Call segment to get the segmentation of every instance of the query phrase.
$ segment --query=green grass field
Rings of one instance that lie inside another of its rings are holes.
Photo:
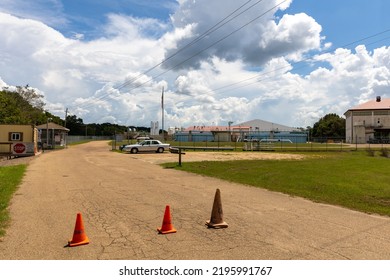
[[[8,225],[10,217],[9,216],[8,209],[9,202],[21,181],[27,166],[25,165],[19,165],[13,166],[0,167],[0,236],[4,236],[6,226]]]
[[[292,143],[276,142],[269,145],[272,149],[278,152],[305,152],[328,151],[350,151],[357,150],[357,146],[343,143],[316,143],[312,142],[308,143]],[[230,147],[237,151],[243,151],[244,146],[251,147],[251,143],[237,142],[190,142],[168,141],[164,141],[172,146],[181,146],[198,148],[196,147]],[[120,145],[124,145],[138,143],[133,139],[131,140],[119,141],[115,142],[117,150]],[[111,146],[112,142],[110,141],[109,145]],[[252,144],[253,147],[257,144]]]
[[[184,162],[181,168],[172,163],[163,165],[181,170],[218,178],[225,180],[267,189],[309,199],[313,201],[337,205],[364,212],[390,216],[390,159],[380,156],[379,150],[374,156],[370,156],[364,151],[348,152],[306,153],[307,158],[303,160],[264,160],[209,162]]]

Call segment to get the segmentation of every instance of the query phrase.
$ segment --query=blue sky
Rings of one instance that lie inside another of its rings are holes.
[[[361,0],[356,1],[352,0],[321,0],[317,1],[309,0],[294,1],[287,11],[293,13],[304,12],[315,18],[318,23],[322,26],[323,30],[322,34],[335,46],[340,47],[353,42],[383,31],[390,28],[390,20],[388,16],[390,9],[390,1],[382,0],[365,1]],[[389,33],[381,37],[380,38],[390,37]],[[378,44],[369,46],[370,50]],[[369,42],[374,42],[374,39]]]
[[[161,118],[160,103],[161,88],[165,88],[166,127],[179,127],[193,125],[225,124],[230,121],[238,123],[254,119],[260,119],[296,127],[310,126],[326,113],[336,113],[341,115],[350,107],[378,96],[389,97],[390,87],[390,49],[390,20],[387,15],[390,10],[390,1],[380,0],[367,1],[303,0],[212,0],[148,1],[126,0],[0,0],[0,27],[3,31],[0,37],[0,86],[13,86],[29,84],[44,95],[48,110],[62,117],[66,108],[86,122],[109,122],[127,125],[147,125]],[[200,34],[240,7],[241,14],[195,43],[191,44]],[[383,34],[352,44],[356,41],[379,33]]]
[[[318,23],[322,26],[323,30],[322,34],[336,46],[343,46],[357,40],[362,39],[390,28],[390,21],[387,14],[390,10],[390,1],[381,0],[363,1],[346,0],[342,1],[336,0],[299,0],[292,2],[291,6],[285,11],[280,12],[280,14],[289,13],[299,13],[303,12],[315,18]],[[67,24],[52,25],[64,34],[71,36],[75,33],[81,33],[85,35],[87,40],[101,36],[101,29],[107,21],[107,14],[111,13],[129,15],[142,18],[155,18],[164,21],[169,21],[169,16],[174,12],[178,5],[176,1],[146,0],[147,1],[129,0],[119,0],[115,1],[107,0],[96,1],[92,0],[67,0],[62,2],[62,7],[61,11],[68,22]],[[50,1],[42,2],[44,8],[50,9]],[[390,34],[386,34],[380,38],[388,37]],[[369,45],[370,50],[376,45]]]
[[[59,30],[70,36],[75,33],[84,33],[87,40],[101,36],[101,29],[107,21],[107,14],[111,13],[127,15],[144,18],[154,18],[166,21],[169,17],[170,14],[174,12],[174,8],[177,6],[176,1],[169,1],[149,0],[145,1],[129,0],[120,0],[116,1],[104,0],[97,1],[91,0],[85,0],[81,1],[74,0],[63,1],[63,12],[69,22],[69,24],[65,26],[58,26]]]
[[[112,13],[144,18],[153,18],[168,22],[170,15],[174,13],[179,4],[175,1],[148,0],[144,1],[132,0],[102,0],[98,1],[90,0],[66,0],[60,1],[48,0],[28,1],[14,0],[10,10],[5,7],[10,0],[3,0],[4,6],[0,3],[0,9],[10,12],[18,16],[28,18],[29,10],[31,18],[37,18],[70,37],[77,33],[85,34],[85,39],[92,39],[102,36],[102,29],[107,22],[107,15]],[[277,15],[282,15],[286,13],[305,13],[313,17],[323,28],[322,34],[336,46],[342,46],[390,28],[390,22],[388,15],[390,8],[390,2],[385,0],[360,1],[348,0],[295,0],[286,11],[278,11]],[[55,15],[64,18],[56,22],[51,18]]]

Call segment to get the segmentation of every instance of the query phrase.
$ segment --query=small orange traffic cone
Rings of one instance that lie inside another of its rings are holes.
[[[217,188],[215,196],[211,215],[211,219],[208,221],[206,221],[206,225],[210,228],[227,228],[228,224],[227,223],[223,221],[223,213],[221,199],[220,190],[218,189]]]
[[[168,205],[166,205],[163,221],[162,226],[161,228],[157,228],[158,232],[161,234],[176,233],[177,231],[173,226],[171,222],[170,206]]]
[[[72,240],[69,241],[68,244],[71,247],[88,244],[89,243],[89,239],[86,235],[85,232],[82,218],[81,213],[78,213],[77,215],[75,227],[73,236]]]

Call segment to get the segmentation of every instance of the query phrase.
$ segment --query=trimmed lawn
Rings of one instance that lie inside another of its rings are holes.
[[[9,222],[10,216],[9,218],[8,208],[9,202],[21,181],[25,172],[27,165],[18,165],[16,166],[12,166],[0,167],[0,236],[3,236],[5,233],[5,229]]]
[[[182,167],[175,166],[176,169],[218,178],[229,181],[253,186],[306,198],[312,201],[337,205],[364,212],[390,216],[390,159],[376,154],[373,158],[363,151],[353,152],[323,153],[308,153],[305,160],[263,160],[204,162],[184,162]],[[172,167],[174,163],[162,165]]]

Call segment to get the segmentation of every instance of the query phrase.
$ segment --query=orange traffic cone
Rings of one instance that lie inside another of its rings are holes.
[[[73,238],[68,243],[69,246],[71,247],[88,244],[89,243],[89,239],[86,235],[85,232],[82,218],[81,213],[78,213],[77,216],[76,221]]]
[[[208,221],[206,221],[206,225],[210,228],[227,228],[228,224],[227,223],[223,221],[223,213],[221,199],[220,190],[218,189],[217,188],[215,196],[211,215],[211,219]]]
[[[157,228],[158,232],[161,234],[176,233],[177,231],[173,226],[171,222],[170,206],[168,205],[166,205],[163,221],[162,226],[161,228]]]

